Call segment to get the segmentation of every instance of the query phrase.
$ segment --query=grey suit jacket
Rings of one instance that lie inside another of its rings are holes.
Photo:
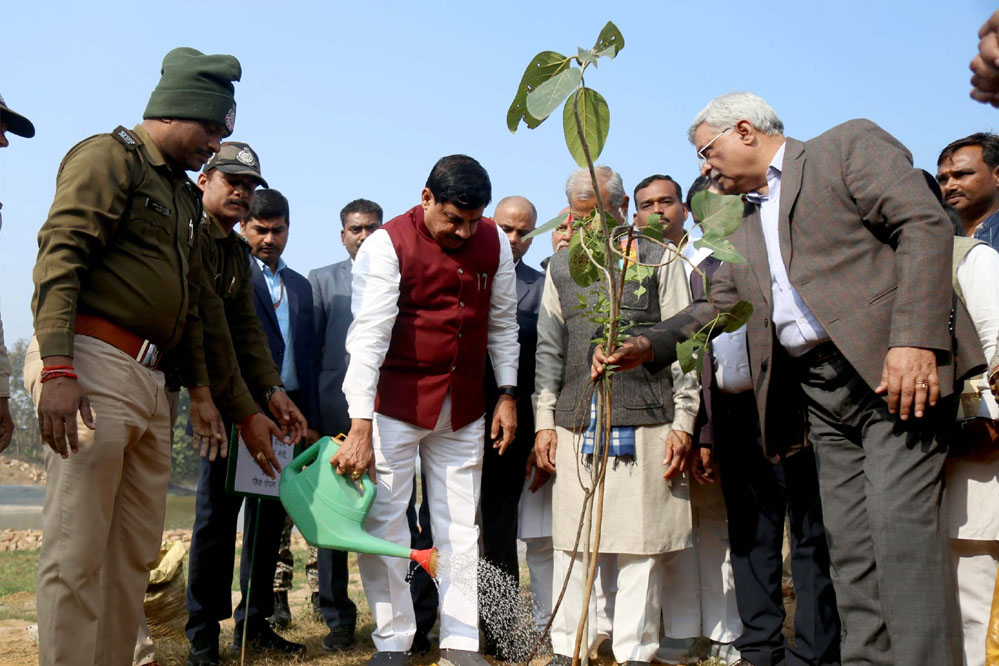
[[[313,293],[314,318],[318,340],[321,344],[318,375],[319,406],[321,434],[333,436],[348,431],[350,422],[342,386],[347,366],[345,343],[348,329],[352,321],[351,306],[351,259],[343,261],[310,271],[308,277]]]
[[[942,395],[952,393],[957,380],[981,369],[985,361],[971,320],[963,304],[957,302],[955,335],[950,333],[949,320],[954,299],[951,284],[953,227],[903,145],[869,120],[852,120],[806,142],[787,138],[781,180],[779,232],[782,257],[792,284],[830,336],[833,343],[872,389],[879,384],[886,355],[890,347],[907,346],[936,349]],[[714,275],[710,294],[723,311],[742,298],[755,306],[747,330],[751,368],[766,448],[771,455],[785,450],[800,433],[799,422],[788,430],[800,394],[789,360],[773,333],[771,276],[758,206],[747,202],[742,224],[730,240],[748,261],[744,264],[723,263]],[[716,316],[714,307],[703,297],[676,316],[655,326],[649,335],[655,354],[654,366],[663,366],[675,359],[675,345]]]

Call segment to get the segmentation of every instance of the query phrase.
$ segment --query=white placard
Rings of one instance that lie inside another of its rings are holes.
[[[257,464],[240,435],[237,445],[239,449],[236,461],[235,476],[233,480],[233,490],[239,493],[277,497],[279,493],[279,474],[273,479],[268,477]],[[294,446],[283,442],[272,436],[272,446],[276,457],[282,469],[293,461],[294,455]]]

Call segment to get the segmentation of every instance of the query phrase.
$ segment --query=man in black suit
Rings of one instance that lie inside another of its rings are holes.
[[[533,448],[534,424],[531,396],[534,390],[535,360],[538,314],[544,282],[544,274],[528,266],[522,259],[532,241],[524,238],[536,227],[537,213],[533,203],[521,196],[511,196],[503,199],[497,204],[493,218],[510,242],[516,272],[518,338],[520,353],[517,385],[520,396],[517,406],[518,428],[514,441],[502,457],[486,437],[482,476],[482,492],[480,506],[483,555],[486,560],[519,581],[519,568],[517,554],[518,506],[523,485],[522,480],[527,459]],[[491,413],[499,396],[491,365],[487,359],[485,381],[487,403],[486,414]],[[483,623],[486,636],[486,653],[501,658],[505,657],[494,633],[502,628]]]
[[[316,332],[320,345],[318,384],[319,388],[318,425],[323,435],[347,434],[350,423],[342,387],[347,361],[345,342],[348,329],[352,321],[351,306],[351,266],[363,241],[382,225],[383,211],[377,203],[364,199],[357,199],[347,204],[339,213],[342,225],[341,240],[349,256],[345,260],[310,271],[308,278],[312,289]],[[347,595],[348,569],[346,552],[320,548],[317,555],[318,591],[314,593],[313,603],[331,630],[322,644],[327,651],[348,648],[353,644],[356,619],[356,607]]]

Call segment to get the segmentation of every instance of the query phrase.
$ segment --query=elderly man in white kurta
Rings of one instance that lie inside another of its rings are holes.
[[[632,379],[627,373],[614,377],[612,422],[620,449],[613,446],[606,477],[599,563],[617,571],[617,602],[614,606],[612,637],[615,661],[650,662],[658,647],[662,554],[691,547],[691,512],[689,502],[689,480],[683,472],[698,407],[698,382],[693,373],[683,374],[676,363],[672,368],[654,375],[641,370]],[[553,540],[555,549],[554,589],[558,590],[568,570],[583,499],[579,476],[588,479],[591,460],[584,433],[591,424],[587,411],[575,409],[589,380],[590,346],[595,330],[585,311],[576,308],[580,296],[593,303],[597,293],[578,287],[569,274],[567,249],[553,256],[546,279],[538,325],[536,446],[540,466],[555,467]],[[631,322],[633,331],[667,318],[690,302],[687,280],[680,259],[661,266],[643,284],[644,290],[629,284],[622,302],[622,318]],[[572,654],[582,601],[582,553],[572,567],[572,577],[552,627],[552,646],[560,664]],[[655,264],[668,259],[677,252],[641,239],[637,245],[639,261]],[[583,645],[589,645],[596,636],[595,605],[591,597],[590,633]]]
[[[502,452],[515,435],[518,355],[515,274],[509,242],[493,222],[481,216],[492,195],[487,172],[472,158],[456,154],[437,161],[421,194],[421,204],[388,222],[365,241],[358,253],[352,272],[352,322],[345,345],[350,358],[343,386],[352,423],[346,441],[331,461],[340,472],[356,479],[368,471],[377,484],[377,495],[364,527],[372,535],[403,545],[411,540],[405,513],[412,492],[416,459],[419,455],[426,480],[435,546],[474,573],[479,535],[475,520],[479,497],[483,456],[485,398],[482,381],[485,357],[488,351],[501,394],[491,420],[492,444]],[[360,554],[358,562],[365,591],[376,625],[372,636],[377,652],[368,663],[372,666],[402,666],[416,631],[414,610],[406,578],[407,560]],[[453,666],[486,666],[478,652],[479,642],[475,573],[460,587],[448,579],[440,580],[441,618],[441,663]]]

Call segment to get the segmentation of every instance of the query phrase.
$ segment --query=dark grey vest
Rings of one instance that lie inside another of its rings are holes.
[[[589,424],[590,406],[582,405],[577,418],[577,404],[590,382],[590,363],[593,338],[600,335],[599,326],[589,321],[586,310],[578,309],[579,296],[584,296],[591,308],[604,286],[600,283],[584,288],[579,287],[571,277],[568,267],[568,250],[563,250],[553,256],[548,267],[560,299],[564,321],[562,333],[564,354],[562,386],[555,409],[555,423],[567,429],[586,428]],[[672,375],[669,368],[655,374],[649,373],[643,365],[632,370],[614,374],[612,388],[612,425],[617,426],[657,425],[672,422],[674,414]],[[634,282],[626,284],[621,310],[622,332],[634,336],[661,320],[658,296],[658,277],[656,273],[643,281],[644,292],[636,296],[637,286]],[[665,248],[639,238],[638,243],[639,259],[646,263],[659,263]]]

